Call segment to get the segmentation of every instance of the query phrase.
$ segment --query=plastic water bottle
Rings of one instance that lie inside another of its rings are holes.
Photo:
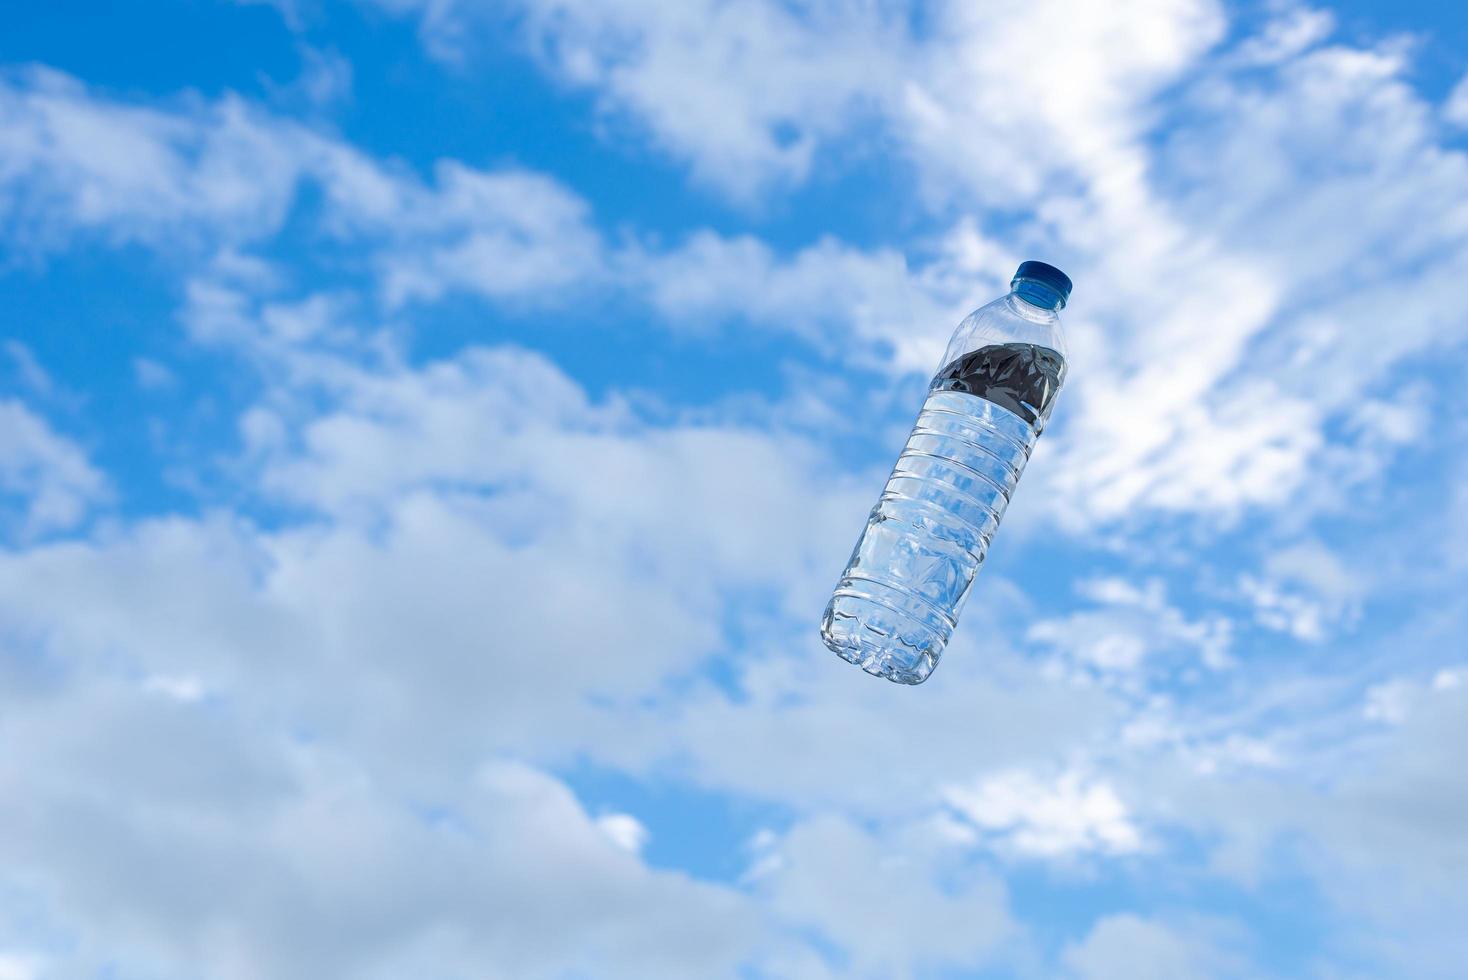
[[[825,644],[844,659],[877,676],[908,685],[922,683],[936,666],[1031,452],[1048,419],[1066,372],[1065,347],[1058,315],[1068,299],[1072,283],[1060,270],[1039,261],[1021,263],[1008,294],[969,314],[955,332],[914,427],[825,610],[821,630]]]

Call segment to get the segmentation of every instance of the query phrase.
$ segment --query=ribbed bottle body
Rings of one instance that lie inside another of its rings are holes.
[[[910,435],[826,608],[820,631],[827,646],[847,660],[878,676],[909,685],[923,682],[934,669],[957,624],[960,613],[1043,426],[1064,374],[1064,358],[1056,351],[1032,344],[1008,343],[987,346],[954,359],[938,373]]]

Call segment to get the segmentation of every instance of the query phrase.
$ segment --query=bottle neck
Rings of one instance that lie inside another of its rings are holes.
[[[1055,317],[1065,304],[1065,296],[1050,284],[1035,279],[1025,278],[1016,278],[1011,284],[1010,297],[1021,304],[1020,309],[1027,313],[1047,318]],[[1027,306],[1033,310],[1022,310]]]

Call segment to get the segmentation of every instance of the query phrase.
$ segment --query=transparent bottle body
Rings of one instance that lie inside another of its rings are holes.
[[[956,331],[908,439],[825,610],[820,631],[827,646],[843,658],[878,676],[909,685],[923,682],[934,669],[952,635],[998,526],[1052,409],[1065,373],[1065,347],[1057,313],[1065,298],[1044,285],[1016,280],[1012,292],[967,316]]]

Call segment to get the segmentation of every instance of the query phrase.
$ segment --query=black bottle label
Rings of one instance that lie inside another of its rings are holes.
[[[1022,342],[986,346],[957,358],[939,371],[932,384],[932,390],[969,393],[988,400],[1012,412],[1031,424],[1048,419],[1054,398],[1061,384],[1065,368],[1064,358],[1056,350]]]

